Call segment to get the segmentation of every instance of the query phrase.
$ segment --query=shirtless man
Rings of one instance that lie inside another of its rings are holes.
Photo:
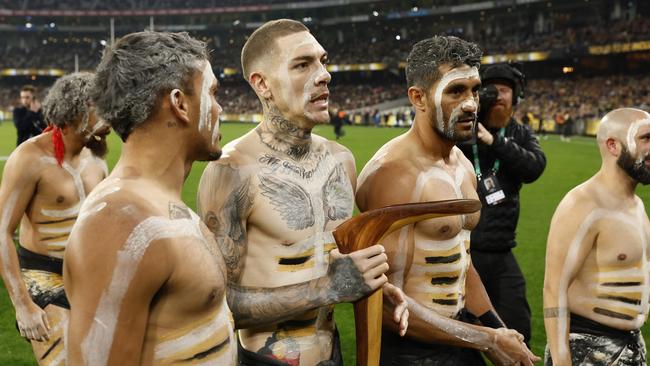
[[[483,360],[479,350],[484,351],[497,364],[517,364],[530,365],[537,360],[522,342],[523,336],[513,330],[506,329],[494,311],[471,261],[470,254],[470,232],[480,218],[478,212],[469,215],[432,219],[407,226],[386,238],[384,242],[389,259],[389,280],[404,291],[409,298],[410,327],[405,339],[397,338],[392,322],[385,322],[382,345],[382,364],[391,365],[482,365]],[[476,181],[472,166],[455,144],[470,139],[475,125],[480,83],[478,69],[481,53],[477,46],[455,37],[434,37],[415,44],[408,58],[406,70],[409,100],[415,109],[415,120],[409,132],[390,141],[377,152],[360,173],[356,201],[362,211],[395,204],[467,198],[477,200]],[[466,324],[468,312],[478,317],[484,326]]]
[[[224,147],[223,157],[206,168],[199,187],[199,213],[217,239],[225,257],[233,287],[241,289],[241,295],[229,292],[229,302],[238,327],[249,327],[238,332],[241,345],[240,362],[245,365],[342,365],[338,337],[332,316],[334,303],[354,301],[382,286],[387,281],[384,273],[388,268],[383,248],[378,245],[347,255],[339,254],[331,231],[352,215],[356,174],[353,156],[347,148],[310,133],[314,125],[328,122],[328,86],[330,75],[325,68],[327,53],[303,24],[288,19],[267,22],[252,34],[242,50],[243,73],[263,104],[264,120],[255,129]],[[254,311],[277,315],[274,324],[267,326],[246,321],[242,307],[250,296],[265,299]],[[401,332],[405,331],[405,302],[392,313],[400,322]],[[387,292],[395,294],[395,287],[387,287]]]
[[[197,216],[180,200],[183,183],[194,160],[215,160],[220,156],[218,120],[221,109],[215,98],[217,84],[204,43],[191,38],[185,33],[142,32],[126,35],[105,51],[97,70],[93,96],[99,115],[110,124],[124,142],[120,159],[109,177],[97,187],[82,206],[80,216],[72,232],[64,263],[64,280],[71,306],[67,349],[70,363],[74,365],[145,365],[181,362],[188,365],[209,362],[216,365],[235,365],[237,357],[232,320],[225,298],[226,272],[223,260],[210,233]]]
[[[63,288],[62,269],[62,260],[70,232],[87,193],[107,176],[107,166],[102,158],[106,150],[105,136],[110,132],[108,126],[97,120],[90,97],[93,75],[89,73],[77,73],[59,78],[51,88],[44,102],[45,119],[51,126],[50,130],[23,143],[13,152],[6,163],[0,188],[0,205],[2,212],[0,219],[0,271],[16,312],[17,325],[21,335],[30,340],[37,361],[42,365],[59,365],[65,361],[63,333],[67,321],[69,305]],[[20,245],[16,251],[12,237],[20,222]]]
[[[650,184],[650,114],[639,109],[623,108],[608,113],[602,120],[597,133],[597,140],[602,160],[601,168],[593,177],[570,191],[559,204],[551,222],[547,245],[544,290],[544,314],[548,345],[545,360],[545,365],[646,365],[646,348],[639,330],[648,317],[648,302],[650,294],[650,256],[648,245],[650,238],[650,224],[642,201],[634,192],[638,183]]]

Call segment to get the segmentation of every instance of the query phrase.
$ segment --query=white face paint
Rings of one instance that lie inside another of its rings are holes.
[[[222,111],[221,107],[217,105],[218,110],[216,119],[212,114],[212,102],[211,87],[214,76],[210,63],[206,62],[202,77],[202,84],[200,100],[200,109],[199,132],[204,135],[209,134],[211,138],[210,142],[213,147],[218,142],[220,122],[219,117]]]
[[[436,109],[436,125],[439,131],[444,133],[446,137],[451,138],[453,137],[454,133],[455,124],[459,115],[461,115],[463,106],[468,107],[473,106],[477,108],[476,102],[473,98],[469,98],[460,103],[451,113],[446,131],[445,127],[445,123],[443,115],[442,100],[442,96],[443,92],[448,85],[454,81],[461,79],[479,79],[478,69],[475,66],[467,69],[463,69],[455,68],[445,73],[438,83],[434,93],[434,102]]]
[[[203,236],[197,221],[190,219],[171,220],[163,217],[149,217],[136,226],[130,234],[121,250],[117,254],[117,258],[110,283],[102,295],[95,313],[94,320],[86,337],[81,344],[82,354],[86,365],[106,365],[110,351],[122,301],[138,268],[140,262],[150,244],[155,241],[169,238],[192,237],[203,240]]]
[[[650,125],[650,119],[642,119],[644,120],[639,120],[630,125],[627,135],[627,143],[629,152],[632,156],[636,155],[636,141],[635,139],[638,132],[639,128],[643,126]]]

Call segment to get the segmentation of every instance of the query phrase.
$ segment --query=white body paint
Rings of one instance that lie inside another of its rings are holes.
[[[199,132],[205,132],[205,130],[209,128],[209,125],[211,121],[210,90],[211,82],[210,73],[212,72],[210,63],[206,63],[203,73],[202,87],[201,89],[199,129]]]
[[[123,247],[117,254],[117,260],[109,286],[101,296],[95,315],[94,320],[88,333],[81,345],[85,365],[107,365],[108,357],[112,343],[122,301],[134,276],[140,262],[150,244],[155,241],[168,238],[191,237],[203,239],[198,223],[194,220],[190,219],[171,220],[163,217],[149,217],[136,226],[127,239]]]
[[[630,226],[631,217],[616,211],[601,209],[596,209],[588,214],[578,229],[574,238],[570,244],[560,278],[558,293],[558,319],[557,328],[558,350],[560,357],[566,357],[569,353],[567,346],[568,316],[568,305],[567,294],[571,272],[574,268],[577,258],[579,249],[589,229],[599,220],[605,219],[619,221],[626,226]],[[650,266],[647,259],[647,242],[644,230],[644,210],[642,204],[637,203],[637,222],[631,225],[638,229],[642,242],[642,249],[641,272],[643,279],[641,305],[625,304],[616,301],[616,306],[622,307],[626,306],[640,312],[634,322],[635,327],[639,328],[645,321],[645,315],[648,311],[650,291]],[[617,272],[619,274],[639,274],[639,269],[628,269]],[[597,299],[601,303],[606,303],[611,300]],[[612,276],[611,271],[603,275]],[[626,293],[630,291],[629,287],[625,289]],[[607,291],[611,292],[611,287]]]
[[[638,132],[639,128],[646,125],[650,125],[650,119],[644,119],[635,122],[631,124],[628,130],[627,137],[627,143],[629,152],[632,156],[636,154],[636,142],[635,138]]]
[[[221,305],[221,309],[209,323],[199,327],[178,338],[163,342],[156,345],[154,352],[156,360],[163,360],[174,356],[201,343],[205,342],[211,339],[223,324],[231,323],[230,311],[225,298]],[[228,334],[230,351],[223,354],[217,358],[209,361],[209,365],[230,365],[235,364],[237,357],[237,348],[233,346],[236,342],[233,327],[228,327]]]
[[[479,79],[478,69],[476,67],[472,67],[466,70],[461,70],[457,68],[451,70],[444,74],[437,86],[434,93],[434,102],[436,109],[436,121],[439,131],[445,131],[444,125],[442,105],[442,94],[445,88],[452,82],[459,79],[473,79],[471,78]],[[463,100],[454,111],[459,110],[455,114],[459,114],[460,108],[471,101],[476,106],[476,102],[472,99]],[[453,132],[453,127],[451,123],[453,120],[450,115],[450,124],[449,129]]]
[[[461,229],[457,235],[447,240],[415,240],[415,249],[423,251],[444,251],[459,247],[460,259],[454,263],[430,265],[418,262],[415,257],[410,269],[410,275],[423,276],[434,271],[439,273],[460,271],[460,275],[456,283],[450,286],[436,286],[429,283],[419,283],[409,286],[409,290],[427,294],[444,293],[458,293],[458,302],[454,308],[444,305],[433,304],[437,312],[448,317],[452,317],[460,311],[464,305],[463,296],[467,269],[471,260],[466,252],[467,248],[466,244],[470,239],[470,230]],[[464,197],[461,188],[466,169],[460,165],[455,168],[453,176],[441,167],[434,166],[418,175],[415,188],[411,200],[417,202],[421,201],[423,192],[427,184],[434,180],[442,181],[453,189],[455,197],[459,199]],[[399,251],[396,256],[396,260],[404,269],[406,262],[406,251],[407,232],[403,231],[400,235]],[[403,270],[400,278],[395,279],[403,284],[405,280]],[[461,214],[461,228],[465,222],[465,216]]]

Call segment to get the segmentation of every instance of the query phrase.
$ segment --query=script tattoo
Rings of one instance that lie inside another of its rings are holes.
[[[351,216],[353,208],[352,207],[352,203],[354,200],[351,186],[342,165],[338,164],[332,171],[322,189],[323,191],[323,202],[325,211],[329,220],[335,221],[340,219],[344,219]]]
[[[308,192],[303,188],[290,180],[259,174],[260,186],[262,195],[268,198],[273,206],[274,210],[278,212],[285,221],[290,229],[297,230],[302,230],[313,226],[315,222],[314,209]]]
[[[264,154],[257,160],[261,163],[267,166],[271,173],[278,173],[291,174],[303,179],[312,179],[316,171],[320,166],[320,164],[323,159],[323,155],[314,153],[312,158],[307,158],[298,165],[291,162],[269,154]]]

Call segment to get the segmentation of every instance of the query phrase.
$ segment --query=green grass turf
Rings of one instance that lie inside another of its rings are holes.
[[[533,312],[533,333],[532,346],[535,353],[541,356],[545,343],[545,338],[542,314],[542,288],[544,268],[545,244],[549,223],[555,208],[567,191],[589,177],[599,168],[600,160],[594,139],[578,137],[574,138],[571,143],[563,143],[555,136],[550,136],[548,140],[541,140],[542,146],[547,155],[548,165],[540,180],[523,188],[521,196],[521,215],[518,230],[518,246],[515,252],[528,283],[528,298]],[[36,365],[28,343],[21,339],[14,327],[14,312],[10,301],[3,286],[0,286],[0,365]],[[404,129],[345,127],[347,134],[339,141],[352,150],[356,159],[358,172],[378,148],[390,139],[404,132]],[[346,365],[354,365],[354,351],[355,347],[352,308],[349,304],[337,305],[335,316],[341,335],[343,351]],[[188,205],[194,209],[197,185],[205,163],[195,163],[183,189],[183,198]],[[0,127],[0,156],[6,156],[11,152],[15,144],[15,131],[12,123],[2,123]],[[223,144],[241,135],[254,126],[242,124],[224,124],[222,130]],[[114,166],[119,157],[120,141],[113,133],[109,138],[110,150],[108,161],[110,167]],[[328,126],[317,126],[314,133],[333,139],[333,130]],[[647,205],[650,200],[648,189],[640,187],[637,192]],[[648,342],[648,330],[644,327],[644,333]],[[4,162],[0,162],[0,167],[4,167]]]

